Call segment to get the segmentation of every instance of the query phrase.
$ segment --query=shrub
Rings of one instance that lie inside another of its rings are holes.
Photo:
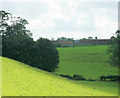
[[[85,80],[85,78],[81,75],[75,75],[77,74],[73,75],[73,79],[76,80]]]
[[[105,80],[112,81],[120,81],[120,76],[114,75],[110,75],[108,76],[100,76],[100,81],[107,81]]]

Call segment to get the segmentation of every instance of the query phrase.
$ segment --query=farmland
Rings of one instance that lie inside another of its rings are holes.
[[[109,55],[107,53],[108,46],[83,46],[79,47],[74,47],[62,48],[58,48],[60,58],[60,62],[59,64],[60,68],[58,69],[56,73],[61,74],[65,74],[70,75],[77,74],[82,75],[86,78],[99,79],[99,77],[103,75],[103,76],[110,75],[116,75],[118,74],[118,70],[117,68],[110,65],[109,62]]]
[[[64,78],[48,72],[35,68],[20,62],[10,59],[2,57],[2,96],[117,96],[118,89],[117,88],[117,83],[111,82],[113,83],[99,82],[90,82],[88,81],[84,82],[80,82],[72,81],[68,79]]]
[[[114,67],[109,64],[109,57],[111,58],[111,62],[116,66],[120,60],[118,56],[119,52],[117,51],[119,46],[119,35],[120,31],[118,30],[116,31],[114,36],[111,37],[111,34],[106,34],[109,30],[112,34],[111,27],[111,23],[109,27],[108,25],[111,18],[104,15],[103,11],[97,8],[97,11],[93,11],[93,9],[89,9],[88,12],[83,13],[83,12],[75,15],[76,12],[81,12],[77,9],[80,4],[76,2],[77,5],[75,9],[70,5],[74,2],[64,2],[60,1],[52,2],[48,4],[46,1],[39,4],[32,3],[34,5],[28,4],[30,6],[26,8],[23,3],[19,4],[18,5],[21,10],[22,7],[22,13],[19,11],[17,11],[17,3],[9,5],[8,3],[4,3],[5,5],[5,9],[0,10],[2,17],[0,33],[0,38],[2,38],[2,43],[0,43],[0,49],[2,53],[0,55],[0,59],[2,63],[0,66],[2,70],[0,74],[0,88],[0,92],[2,92],[2,96],[118,96],[118,68]],[[93,15],[100,16],[96,14],[99,13],[105,16],[105,19],[103,19],[100,17],[95,17],[94,21],[88,22],[92,19],[86,19],[85,24],[81,21],[88,17],[83,17],[83,19],[79,16],[86,13],[87,14],[82,16],[89,16],[93,18]],[[90,35],[91,30],[98,32],[96,32],[97,36],[93,37],[87,35]],[[4,10],[10,11],[8,7],[6,10],[7,5],[11,6],[13,14]],[[112,45],[109,51],[111,55],[110,57],[107,52],[108,46],[106,45]],[[108,21],[107,28],[103,23],[104,20]],[[82,8],[81,6],[82,11],[86,11],[86,7]],[[94,14],[91,16],[89,15],[90,10]],[[16,16],[15,12],[18,12],[18,14],[23,16]],[[80,33],[82,29],[87,33]],[[87,37],[78,39],[82,35]],[[91,23],[96,25],[91,25],[89,29],[89,26]],[[101,18],[101,21],[95,21]],[[82,22],[85,25],[80,26]],[[90,7],[95,8],[92,6],[90,2]],[[101,31],[101,34],[97,34],[97,33]],[[29,25],[29,23],[27,20],[31,21]],[[38,11],[35,11],[37,7]],[[61,17],[55,17],[59,15]],[[23,18],[29,18],[26,20]],[[97,37],[101,38],[103,39],[98,39]],[[89,46],[83,46],[87,44]],[[31,11],[34,12],[36,13],[31,13]],[[42,4],[44,6],[39,6]],[[32,7],[35,6],[35,9]],[[105,34],[105,36],[101,35]],[[55,37],[55,41],[53,37]],[[111,39],[104,39],[109,38]],[[48,39],[51,38],[51,40]]]

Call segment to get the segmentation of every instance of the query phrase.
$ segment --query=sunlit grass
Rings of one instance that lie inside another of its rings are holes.
[[[94,83],[92,82],[77,82],[60,77],[48,72],[40,70],[41,69],[34,68],[25,64],[21,63],[17,61],[2,57],[2,63],[3,61],[2,68],[2,95],[5,96],[113,96],[117,95],[117,85],[107,85],[107,83],[102,82],[102,85],[100,81],[93,84],[95,85],[90,85]],[[103,86],[100,86],[101,85]]]

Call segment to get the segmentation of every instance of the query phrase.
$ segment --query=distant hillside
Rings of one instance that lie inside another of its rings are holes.
[[[99,78],[100,76],[115,75],[119,74],[118,73],[118,69],[117,68],[110,65],[109,62],[109,56],[107,52],[108,46],[102,45],[104,46],[88,46],[74,47],[62,48],[58,48],[60,58],[60,62],[59,64],[60,68],[59,69],[56,73],[61,74],[71,75],[78,74],[82,75],[86,78],[100,79]]]
[[[14,60],[3,57],[2,58],[2,93],[3,95],[1,96],[73,96],[98,96],[96,95],[103,96],[112,96],[117,95],[117,87],[115,84],[109,85],[109,82],[106,86],[106,83],[102,82],[102,83],[95,83],[95,85],[91,85],[92,82],[80,82],[80,83],[73,81],[69,80],[65,78],[60,77],[45,71],[37,69]],[[99,84],[99,86],[97,85]]]

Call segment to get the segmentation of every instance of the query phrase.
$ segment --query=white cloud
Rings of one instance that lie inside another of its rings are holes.
[[[39,2],[44,0],[25,0],[27,1],[23,0],[1,0],[1,2]],[[119,0],[78,0],[81,2],[119,2]],[[58,0],[56,0],[56,1],[57,1]]]
[[[43,28],[41,29],[46,28],[44,29],[48,28],[51,28],[55,26],[54,22],[48,17],[44,16],[40,16],[42,17],[38,17],[37,19],[33,19],[33,20],[29,22],[29,26],[32,28],[30,29],[35,28],[33,29],[38,28],[40,29]]]
[[[117,10],[115,14],[115,10],[108,8],[99,8],[93,9],[95,8],[91,8],[89,9],[88,9],[87,13],[85,12],[81,12],[81,15],[80,13],[76,21],[76,27],[81,29],[79,29],[79,32],[82,34],[87,37],[90,36],[94,36],[92,37],[99,36],[97,37],[102,39],[105,38],[110,38],[112,35],[113,37],[113,35],[118,28],[117,17]],[[116,16],[116,17],[113,15],[112,14],[113,12]],[[110,12],[112,13],[109,13]],[[85,33],[82,33],[83,32]]]
[[[26,28],[30,29],[33,34],[33,37],[36,39],[40,37],[45,37],[50,39],[50,38],[54,37],[56,38],[61,36],[77,38],[92,36],[98,36],[98,38],[110,38],[112,35],[117,29],[117,8],[115,4],[116,3],[110,3],[110,6],[108,1],[108,3],[87,3],[81,3],[81,0],[41,0],[37,3],[35,3],[33,4],[34,1],[24,4],[26,3],[4,3],[3,6],[4,9],[7,9],[8,13],[9,11],[13,14],[19,15],[19,16],[28,20],[29,24]]]
[[[76,0],[72,1],[74,0],[69,0],[69,3],[68,1],[64,2],[66,3],[66,7],[67,7],[69,12],[71,12],[68,14],[72,15],[76,15],[77,13],[77,9],[79,5],[78,1]]]
[[[95,16],[94,21],[95,19],[96,33],[99,33],[100,36],[104,38],[108,38],[108,35],[109,37],[113,35],[117,29],[117,25],[118,25],[116,21],[112,21],[108,18],[110,17],[104,16],[100,15],[102,16]]]
[[[84,24],[85,25],[89,24],[87,23],[89,22],[85,20],[88,20],[85,18],[88,18],[84,15],[86,14],[80,14],[78,17],[77,21],[76,22],[76,27],[79,27]],[[89,19],[89,21],[90,21],[90,20]]]
[[[29,29],[33,32],[33,37],[36,39],[40,37],[40,36],[44,37],[42,36],[46,37],[44,36],[47,35],[45,36],[49,38],[51,37],[50,34],[45,34],[47,33],[54,32],[54,31],[57,32],[53,29],[56,27],[55,21],[58,20],[70,21],[70,17],[67,15],[62,13],[62,9],[60,4],[54,0],[49,0],[49,2],[46,0],[42,1],[46,4],[48,10],[42,14],[38,14],[40,15],[36,18],[30,21],[29,20],[29,25],[26,27]],[[53,37],[54,35],[51,34]]]

